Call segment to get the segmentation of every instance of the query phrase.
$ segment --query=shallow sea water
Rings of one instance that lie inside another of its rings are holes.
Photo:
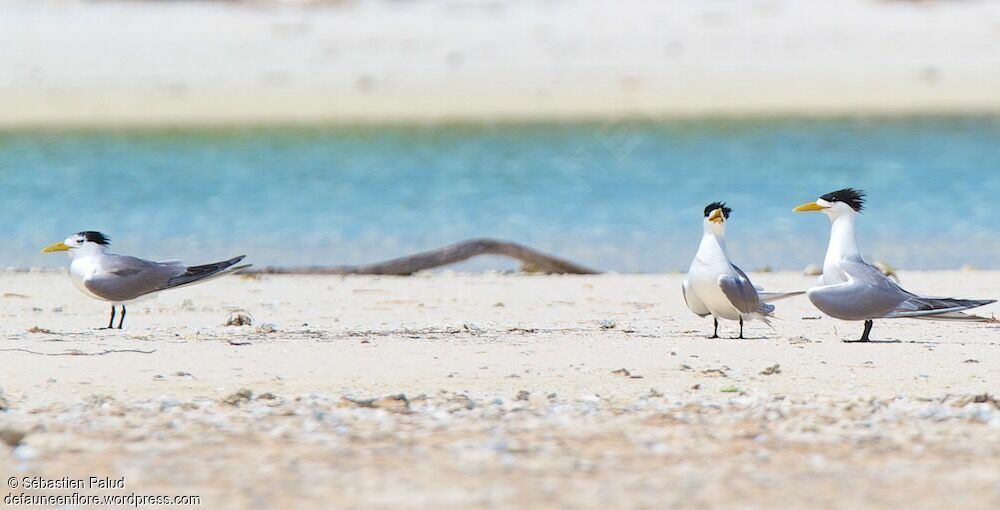
[[[720,199],[735,209],[728,226],[731,256],[744,268],[798,269],[822,261],[829,225],[822,215],[793,214],[791,208],[846,185],[867,190],[870,201],[860,224],[861,248],[868,258],[907,268],[1000,267],[1000,216],[995,208],[1000,191],[1000,118],[915,118],[911,119],[737,120],[421,126],[52,132],[8,132],[0,134],[0,216],[6,225],[0,267],[63,266],[63,257],[39,254],[40,248],[79,230],[100,230],[112,237],[114,250],[155,259],[182,258],[194,264],[245,252],[258,265],[347,264],[371,262],[474,237],[495,237],[517,241],[603,270],[647,272],[685,270],[698,243],[704,205]],[[509,263],[487,259],[464,268],[514,267]]]

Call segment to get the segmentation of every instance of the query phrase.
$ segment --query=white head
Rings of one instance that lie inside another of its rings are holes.
[[[53,244],[43,249],[42,253],[67,251],[71,257],[78,253],[93,252],[101,252],[106,251],[110,243],[110,239],[102,233],[94,231],[84,231],[71,235],[62,242]]]
[[[726,222],[731,212],[731,208],[727,207],[725,203],[719,202],[714,202],[705,207],[704,212],[703,228],[705,233],[710,233],[719,237],[725,236]]]
[[[851,188],[846,188],[834,192],[828,193],[822,196],[814,202],[803,204],[794,208],[793,211],[798,212],[809,212],[814,211],[823,212],[832,220],[845,216],[853,217],[859,214],[863,209],[866,194],[863,191]]]

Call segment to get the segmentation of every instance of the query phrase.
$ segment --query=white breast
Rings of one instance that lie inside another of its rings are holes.
[[[94,277],[99,269],[99,261],[94,257],[77,257],[71,262],[69,271],[71,279],[75,286],[83,293],[95,299],[105,300],[90,291],[86,288],[85,282]]]
[[[722,246],[715,240],[714,236],[706,235],[689,269],[687,277],[691,292],[697,296],[714,316],[730,320],[736,320],[740,319],[740,313],[730,302],[723,292],[718,282],[721,275],[735,275],[730,262]]]

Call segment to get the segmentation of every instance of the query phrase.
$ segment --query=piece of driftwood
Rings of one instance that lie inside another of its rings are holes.
[[[323,266],[295,267],[265,267],[258,270],[243,271],[245,273],[276,274],[310,274],[333,275],[363,274],[374,275],[410,275],[419,271],[443,266],[466,260],[479,255],[499,255],[513,258],[524,262],[523,269],[535,272],[559,274],[597,274],[598,271],[555,257],[513,242],[491,239],[474,239],[446,246],[438,249],[367,265],[321,267]]]

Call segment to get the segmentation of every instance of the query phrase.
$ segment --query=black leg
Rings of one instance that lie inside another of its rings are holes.
[[[718,338],[718,319],[713,317],[714,326],[713,335],[709,337],[709,338],[713,339]]]
[[[118,329],[122,329],[123,323],[125,319],[126,313],[126,309],[124,305],[122,305],[121,310],[121,315],[118,326]]]
[[[739,334],[738,338],[741,339],[743,339],[744,338],[743,333],[743,328],[744,322],[742,318],[742,316],[739,320],[740,331]]]
[[[854,343],[871,342],[869,337],[873,324],[873,320],[865,320],[864,325],[864,330],[862,335],[859,340],[844,340],[844,342],[849,343]]]
[[[109,322],[107,329],[112,329],[114,321],[116,309],[115,311],[115,305],[111,305],[111,310]]]
[[[862,342],[870,342],[869,335],[873,326],[873,320],[866,320],[864,329],[863,334],[860,340]]]

